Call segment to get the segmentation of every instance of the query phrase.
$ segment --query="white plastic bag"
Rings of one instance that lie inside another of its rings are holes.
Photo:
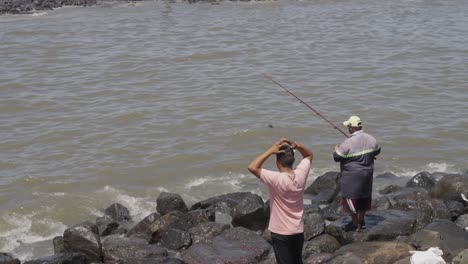
[[[432,247],[425,251],[410,251],[411,255],[412,253],[411,260],[411,264],[446,264],[446,263],[442,257],[443,253],[441,249],[437,247]]]

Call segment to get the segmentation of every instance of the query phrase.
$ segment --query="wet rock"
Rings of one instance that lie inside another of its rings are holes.
[[[311,200],[313,204],[326,204],[332,202],[338,194],[340,190],[340,181],[341,173],[337,172],[328,172],[323,175],[319,176],[310,186],[305,189],[304,193],[312,196]]]
[[[166,257],[168,254],[167,250],[157,245],[152,244],[148,244],[147,240],[136,238],[130,238],[118,236],[110,236],[103,239],[103,253],[105,262],[113,261],[119,263],[125,262],[126,263],[131,263],[130,260],[137,262],[146,261],[152,258],[157,258]]]
[[[63,237],[61,236],[57,236],[53,238],[53,242],[54,254],[56,254],[65,253],[66,251],[64,247]]]
[[[333,253],[338,249],[342,246],[341,245],[337,239],[327,234],[325,234],[317,237],[309,241],[305,241],[304,243],[303,250],[303,258],[307,258],[312,255],[315,255],[323,253]]]
[[[334,258],[328,263],[338,264],[339,263],[356,263],[355,260],[361,260],[360,264],[364,263],[369,264],[392,264],[397,261],[410,255],[409,251],[414,250],[414,249],[411,245],[403,243],[387,242],[359,242],[357,243],[349,244],[339,249],[333,254]],[[345,258],[337,259],[341,256],[350,258],[347,262]]]
[[[380,190],[378,192],[383,195],[395,192],[401,190],[403,187],[396,185],[390,185],[388,186],[387,186]]]
[[[244,227],[256,231],[263,230],[267,227],[268,220],[265,213],[264,207],[264,203],[261,197],[257,195],[253,194],[246,197],[238,204],[233,208],[231,212],[232,220],[232,225],[235,227]]]
[[[448,210],[449,210],[451,217],[452,220],[456,220],[457,218],[465,213],[465,208],[463,204],[463,203],[457,201],[451,200],[449,200],[445,202],[446,205]]]
[[[213,209],[211,208],[207,209],[198,209],[190,211],[187,214],[191,217],[193,225],[195,226],[201,223],[204,223],[210,221],[215,221],[215,213]]]
[[[5,13],[20,14],[25,14],[30,13],[35,10],[48,10],[64,6],[89,6],[97,4],[97,0],[2,0],[0,3],[0,15]]]
[[[178,250],[188,248],[191,244],[191,240],[190,233],[187,231],[182,230],[174,228],[170,228],[170,229],[163,231],[161,235],[161,240],[160,238],[159,242],[163,247],[174,250]]]
[[[2,252],[0,252],[0,264],[20,264],[20,260],[19,260],[12,255],[8,253]]]
[[[22,264],[89,264],[90,262],[86,255],[85,255],[81,253],[62,253],[42,258],[28,261],[26,261]]]
[[[315,254],[311,255],[306,259],[304,263],[307,264],[322,264],[326,263],[332,258],[332,254],[326,253],[321,253],[319,254]]]
[[[109,216],[114,220],[118,222],[123,221],[127,221],[131,220],[130,213],[128,209],[119,203],[115,203],[105,209],[105,215]]]
[[[439,181],[434,186],[431,191],[431,196],[437,198],[445,200],[456,200],[465,203],[462,199],[460,194],[464,194],[467,195],[468,185],[468,175],[464,175],[450,174],[451,175],[446,175]]]
[[[127,232],[126,235],[128,237],[133,237],[138,238],[136,237],[147,239],[145,240],[150,241],[152,237],[152,235],[155,230],[152,229],[152,227],[155,223],[157,221],[160,219],[160,215],[157,213],[153,213],[147,216]]]
[[[162,192],[157,199],[157,212],[161,214],[162,215],[164,215],[172,211],[179,211],[183,213],[187,213],[189,211],[188,210],[187,206],[182,198],[179,194],[175,193]]]
[[[468,248],[468,233],[449,220],[437,219],[428,225],[423,229],[408,237],[408,243],[412,244],[419,250],[426,250],[431,247],[439,247],[444,252],[443,259],[449,262],[463,250]]]
[[[231,227],[229,226],[231,225],[217,223],[213,222],[205,222],[207,223],[202,223],[194,227],[193,227],[189,230],[191,238],[192,238],[192,243],[194,244],[202,242],[210,242],[214,239],[213,238],[219,235],[225,230]]]
[[[464,249],[466,250],[461,251],[457,256],[453,258],[452,263],[453,264],[464,264],[468,263],[468,249]]]
[[[436,181],[434,177],[428,172],[424,171],[414,176],[407,182],[406,187],[411,187],[411,188],[415,187],[424,188],[428,190],[429,190],[434,186]]]
[[[158,242],[161,238],[163,233],[164,232],[170,229],[178,229],[184,231],[188,231],[192,226],[193,228],[193,223],[191,217],[179,211],[173,211],[166,214],[160,218],[151,225],[151,229],[153,232],[151,238],[149,242],[154,243]]]
[[[115,220],[111,217],[107,215],[104,215],[106,216],[96,218],[96,224],[98,228],[100,236],[102,237],[114,234],[124,234],[129,230],[122,225],[120,224],[123,222],[119,222]],[[131,224],[126,224],[129,225]]]
[[[304,214],[303,218],[304,224],[304,237],[305,241],[307,241],[322,234],[324,232],[325,228],[325,223],[321,215],[316,213],[312,213],[310,214]]]
[[[382,210],[391,209],[392,207],[391,203],[388,197],[383,196],[372,200],[372,208],[376,210]]]
[[[463,229],[467,230],[468,232],[468,214],[464,214],[464,215],[459,216],[457,220],[455,221],[456,225]]]
[[[64,247],[67,252],[75,252],[82,253],[91,261],[101,262],[103,260],[102,255],[102,247],[97,225],[87,221],[69,228],[64,231],[63,237]]]
[[[263,238],[252,231],[242,227],[226,229],[220,236],[215,237],[211,243],[199,243],[192,246],[186,251],[183,254],[183,261],[187,264],[200,264],[213,263],[219,264],[223,263],[227,264],[256,263],[265,260],[268,256],[271,247]]]
[[[249,196],[254,195],[250,192],[237,192],[235,193],[231,193],[223,195],[212,197],[208,199],[195,203],[191,208],[191,210],[200,209],[204,209],[210,207],[214,207],[219,204],[221,203],[225,203],[226,204],[228,208],[233,208],[243,200],[247,198]]]

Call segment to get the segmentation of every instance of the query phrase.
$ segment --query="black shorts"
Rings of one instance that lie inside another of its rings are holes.
[[[302,233],[291,235],[283,235],[271,232],[271,237],[276,259],[277,264],[303,264],[302,259],[302,251],[304,240],[304,234]]]

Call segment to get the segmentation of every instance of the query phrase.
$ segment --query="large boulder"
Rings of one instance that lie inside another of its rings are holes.
[[[465,213],[465,209],[464,205],[461,202],[453,200],[449,200],[445,202],[445,204],[451,215],[451,219],[454,220],[458,219],[457,218]]]
[[[454,223],[448,220],[438,219],[428,225],[423,229],[410,236],[407,241],[419,250],[426,250],[431,247],[439,247],[444,253],[443,258],[449,262],[463,250],[468,248],[468,232],[459,227]]]
[[[223,195],[216,196],[196,203],[192,205],[191,210],[199,209],[203,209],[211,207],[215,207],[217,204],[224,203],[230,208],[233,208],[243,200],[252,195],[254,195],[250,192],[237,192],[235,193],[231,193]]]
[[[104,210],[105,215],[110,216],[113,220],[118,221],[127,221],[131,220],[131,218],[129,210],[124,206],[119,203],[114,203]]]
[[[114,234],[125,234],[128,230],[132,223],[128,221],[118,221],[112,218],[111,216],[105,215],[106,216],[98,217],[96,219],[96,224],[98,228],[100,236],[102,237]]]
[[[437,198],[445,200],[457,200],[461,202],[465,202],[462,199],[460,194],[468,195],[468,175],[464,175],[450,174],[451,175],[446,175],[439,181],[434,186],[431,191],[431,196]]]
[[[306,258],[305,262],[303,263],[308,264],[324,264],[331,259],[333,255],[329,253],[322,253],[318,254],[313,254]]]
[[[189,230],[193,245],[194,244],[202,242],[211,242],[214,238],[215,237],[219,235],[225,230],[231,227],[229,226],[231,225],[217,223],[213,222],[205,222],[207,223],[202,223],[194,227],[193,227]]]
[[[265,213],[264,203],[262,198],[255,194],[253,194],[246,197],[238,204],[233,208],[231,212],[232,220],[232,225],[235,227],[241,226],[249,229],[257,231],[264,230],[268,223],[268,219]]]
[[[103,262],[102,251],[102,247],[97,225],[87,221],[74,226],[69,228],[64,231],[63,238],[64,247],[67,252],[74,252],[83,253],[90,261]]]
[[[133,261],[137,260],[141,261],[148,260],[152,258],[157,258],[166,257],[168,254],[167,250],[157,245],[152,244],[148,244],[147,240],[136,238],[130,238],[118,236],[107,236],[103,241],[103,249],[104,261],[107,262],[113,261],[118,263]]]
[[[162,215],[164,215],[172,211],[179,211],[183,213],[187,213],[188,212],[188,208],[181,196],[179,194],[175,193],[162,192],[157,199],[157,212],[161,214]]]
[[[160,238],[159,242],[163,247],[174,250],[178,250],[187,248],[191,245],[192,241],[190,235],[191,234],[187,231],[175,228],[169,228],[171,229],[164,230],[161,235],[161,240]]]
[[[383,195],[389,194],[400,190],[404,187],[402,187],[398,185],[389,185],[379,190],[378,192]]]
[[[464,229],[468,231],[468,214],[464,214],[464,215],[459,216],[457,220],[455,221],[456,225],[463,229]]]
[[[27,261],[26,261],[22,264],[89,264],[90,262],[87,257],[84,254],[80,253],[61,253],[51,256],[45,257],[38,259]],[[5,263],[0,262],[0,263],[4,264]]]
[[[308,214],[304,214],[303,218],[304,224],[304,239],[307,241],[322,234],[324,234],[323,233],[325,229],[325,222],[320,214],[316,213],[310,213]]]
[[[163,233],[171,229],[178,229],[184,231],[188,231],[193,225],[192,219],[190,216],[179,211],[173,211],[164,215],[151,225],[151,229],[153,232],[151,238],[150,243],[155,243],[159,241],[163,235]]]
[[[311,196],[311,200],[313,204],[327,204],[333,201],[338,194],[340,190],[340,182],[341,172],[327,172],[316,179],[310,186],[305,189],[304,193]]]
[[[419,173],[414,176],[407,182],[406,187],[415,187],[424,188],[428,190],[429,190],[434,186],[436,181],[434,177],[428,172],[424,171]]]
[[[338,249],[342,246],[341,245],[337,239],[327,234],[323,234],[309,241],[305,241],[304,243],[303,250],[303,258],[307,258],[312,255],[315,255],[325,253],[333,253]]]
[[[56,254],[65,253],[66,251],[64,247],[63,237],[61,236],[57,236],[53,238],[52,243],[53,241],[54,254]]]
[[[372,264],[392,264],[397,261],[410,255],[409,251],[414,250],[414,249],[411,245],[400,242],[356,242],[358,243],[353,243],[340,248],[333,255],[333,259],[326,263],[334,264],[359,263],[355,261],[361,260],[361,263]],[[346,262],[346,259],[339,256],[347,256],[350,260]]]
[[[128,237],[137,237],[146,239],[147,241],[151,240],[153,232],[152,226],[160,219],[160,215],[157,213],[152,213],[146,217],[138,223],[126,233],[127,238]]]
[[[271,247],[263,238],[252,231],[242,227],[226,229],[220,236],[215,237],[211,243],[199,243],[192,246],[186,251],[182,255],[184,263],[189,264],[205,264],[209,263],[218,264],[233,264],[254,263],[258,263],[264,260],[268,257]]]
[[[12,255],[8,253],[2,252],[0,252],[0,264],[20,264],[20,260],[19,260]]]

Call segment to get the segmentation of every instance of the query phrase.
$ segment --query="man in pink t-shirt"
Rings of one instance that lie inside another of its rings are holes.
[[[249,171],[257,177],[268,187],[270,195],[270,220],[268,228],[270,231],[277,264],[302,264],[302,251],[304,239],[304,225],[302,217],[304,208],[303,201],[303,195],[313,156],[312,151],[295,142],[283,138],[274,144],[266,151],[250,163],[248,167]],[[263,169],[262,165],[272,154],[276,154],[276,164],[279,171],[274,171]],[[295,169],[292,168],[294,163],[294,149],[297,149],[304,158]]]

